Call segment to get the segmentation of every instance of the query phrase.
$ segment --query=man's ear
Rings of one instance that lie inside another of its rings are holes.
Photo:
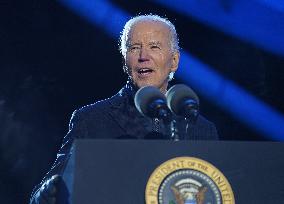
[[[128,80],[132,81],[131,80],[131,69],[130,71],[128,67],[127,67],[125,58],[122,56],[123,69],[124,73],[128,76]]]
[[[178,68],[180,55],[179,51],[178,51],[174,52],[174,53],[172,57],[172,63],[171,72],[175,72]]]
[[[124,74],[125,72],[128,76],[129,74],[129,73],[128,69],[126,65],[126,61],[124,56],[122,56],[122,61]]]

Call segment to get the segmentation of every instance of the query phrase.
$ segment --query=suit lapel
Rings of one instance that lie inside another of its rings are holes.
[[[132,90],[128,90],[130,89],[127,85],[121,89],[120,92],[113,96],[109,101],[111,108],[110,115],[113,120],[121,127],[127,137],[128,136],[138,138],[143,138],[146,133],[146,132],[151,131],[151,120],[142,116],[136,109],[134,105],[133,98],[133,94]]]

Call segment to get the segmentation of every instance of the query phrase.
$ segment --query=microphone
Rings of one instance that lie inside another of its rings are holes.
[[[182,116],[186,118],[194,118],[194,119],[198,116],[199,112],[199,99],[198,97],[192,89],[185,85],[181,84],[177,84],[172,87],[168,90],[166,94],[167,98],[167,104],[170,110],[175,114],[179,116]]]
[[[137,109],[142,115],[148,117],[153,118],[166,119],[170,116],[170,112],[167,106],[166,98],[164,94],[162,94],[158,88],[151,86],[147,86],[139,89],[136,93],[134,98],[134,102]]]

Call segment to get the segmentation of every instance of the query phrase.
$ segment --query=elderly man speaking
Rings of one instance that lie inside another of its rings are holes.
[[[133,97],[138,89],[145,86],[153,86],[159,89],[162,93],[166,93],[168,86],[168,82],[172,79],[175,72],[178,68],[180,55],[179,51],[178,38],[174,25],[168,20],[156,15],[140,15],[131,19],[125,24],[120,41],[120,50],[123,56],[124,62],[123,68],[129,79],[125,86],[115,95],[110,98],[83,107],[73,113],[69,126],[69,132],[65,137],[61,149],[59,150],[57,158],[52,168],[47,174],[41,183],[34,190],[30,203],[45,204],[52,204],[59,203],[57,196],[58,189],[62,181],[61,176],[64,170],[70,154],[70,149],[73,141],[77,138],[81,138],[120,139],[124,138],[147,139],[162,139],[166,133],[165,126],[162,120],[156,120],[142,116],[135,107]],[[188,133],[181,138],[187,139],[204,140],[214,140],[218,139],[217,131],[213,123],[209,122],[203,117],[199,115]]]

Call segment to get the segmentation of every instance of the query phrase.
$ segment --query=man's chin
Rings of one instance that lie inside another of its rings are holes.
[[[145,83],[139,83],[136,85],[139,89],[140,88],[148,86],[152,86],[157,87],[154,83],[147,82]]]
[[[168,87],[166,86],[168,85],[164,84],[164,86],[159,84],[156,83],[152,81],[141,81],[135,82],[134,80],[133,84],[135,88],[139,89],[143,87],[149,86],[153,86],[161,90],[162,90],[164,89],[160,87],[164,87],[165,85],[165,89]],[[165,91],[161,91],[163,92]]]

